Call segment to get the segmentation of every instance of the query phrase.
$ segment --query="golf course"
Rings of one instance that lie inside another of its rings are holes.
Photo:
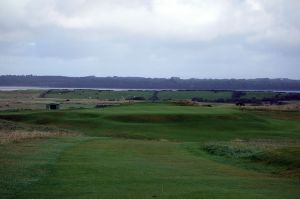
[[[0,118],[2,131],[13,131],[16,136],[0,146],[0,188],[1,198],[140,198],[300,198],[300,111],[253,110],[226,104],[217,104],[212,106],[200,105],[184,105],[168,102],[151,103],[150,102],[124,104],[103,108],[89,108],[65,109],[49,111],[43,110],[1,111]],[[18,139],[18,135],[26,133],[33,136]]]
[[[106,0],[0,0],[0,199],[300,199],[300,0]]]

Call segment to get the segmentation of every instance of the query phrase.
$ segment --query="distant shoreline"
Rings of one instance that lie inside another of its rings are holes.
[[[6,88],[6,90],[12,90],[15,86],[18,90],[24,88],[26,91],[28,88],[35,89],[80,89],[109,90],[165,90],[204,90],[209,91],[213,90],[224,91],[239,91],[246,90],[253,91],[300,92],[300,80],[280,79],[270,79],[266,78],[250,79],[180,79],[179,77],[165,78],[155,78],[133,77],[75,77],[53,76],[0,76],[0,86]]]
[[[130,89],[129,87],[128,89],[118,88],[83,88],[75,87],[77,88],[65,87],[45,87],[17,86],[0,86],[0,91],[9,91],[28,90],[50,90],[54,89],[63,90],[96,90],[119,91],[131,91],[135,90],[142,91],[161,91],[165,90],[172,91],[181,91],[185,90],[186,91],[190,89]],[[234,90],[230,89],[226,90],[220,89],[211,89],[207,91],[243,91],[262,92],[275,92],[294,93],[300,93],[300,90],[263,90],[255,89],[257,90],[251,89],[240,89]],[[189,90],[192,91],[205,91],[202,89],[191,89]]]

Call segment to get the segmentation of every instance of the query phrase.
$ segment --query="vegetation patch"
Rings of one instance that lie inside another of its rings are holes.
[[[48,139],[26,139],[26,141],[18,142],[12,142],[4,144],[0,144],[0,190],[0,194],[2,199],[16,198],[24,198],[23,194],[19,195],[19,193],[27,190],[44,178],[52,173],[53,167],[58,159],[61,153],[66,149],[78,143],[87,139],[82,137],[75,136],[69,137],[71,136],[63,137],[52,137]]]
[[[245,160],[257,163],[261,163],[267,166],[281,168],[275,173],[280,174],[287,174],[290,176],[300,178],[300,147],[299,142],[291,141],[275,141],[267,140],[259,141],[255,141],[243,141],[221,142],[207,143],[202,146],[202,150],[212,155],[219,156],[237,161],[238,159]]]
[[[175,114],[136,114],[132,115],[114,115],[106,117],[107,119],[123,122],[142,123],[156,123],[179,122],[179,123],[187,121],[191,121],[194,119],[196,119],[191,115],[187,115],[179,114],[181,115]]]
[[[33,125],[27,125],[4,120],[0,120],[0,144],[5,144],[22,141],[24,140],[39,139],[55,137],[62,136],[76,136],[80,134],[76,133],[63,129],[52,127]]]
[[[178,143],[143,140],[111,139],[106,139],[94,138],[65,148],[55,160],[55,164],[51,167],[47,167],[51,172],[26,188],[18,192],[15,198],[74,198],[78,197],[89,198],[122,198],[129,199],[152,198],[218,198],[221,196],[224,198],[244,198],[248,199],[255,198],[296,198],[299,193],[299,185],[292,180],[288,179],[283,179],[267,174],[255,172],[214,161],[202,157],[198,158],[182,149]],[[36,162],[40,158],[35,158]]]
[[[172,103],[179,106],[195,106],[199,105],[195,102],[187,100],[180,100]]]
[[[220,198],[292,198],[296,198],[300,194],[299,183],[297,176],[300,170],[299,165],[300,130],[299,118],[292,112],[284,112],[284,117],[273,117],[274,112],[268,111],[254,111],[242,110],[230,105],[215,105],[211,107],[195,106],[179,106],[172,103],[137,103],[106,108],[76,109],[70,110],[48,111],[0,112],[0,132],[11,132],[4,135],[8,141],[4,144],[0,144],[0,190],[1,198],[70,198],[81,197],[92,198]],[[82,136],[63,136],[73,132],[80,132]],[[187,151],[183,146],[189,147]]]
[[[0,113],[0,118],[9,120],[18,124],[24,124],[48,128],[67,129],[71,131],[75,131],[89,136],[130,137],[145,137],[157,140],[164,139],[179,141],[211,141],[230,140],[238,137],[242,139],[267,138],[274,138],[278,139],[287,138],[300,138],[298,131],[300,127],[298,122],[294,120],[283,120],[270,117],[268,112],[262,112],[258,113],[253,111],[243,111],[231,106],[215,106],[211,107],[193,106],[179,106],[168,103],[137,103],[139,104],[125,105],[102,109],[84,109],[52,111],[5,112]],[[37,130],[42,132],[45,130]],[[287,113],[286,117],[290,116]]]
[[[233,158],[250,158],[261,151],[255,148],[251,147],[240,146],[230,145],[223,143],[208,143],[210,144],[206,144],[203,146],[203,150],[213,155],[224,156],[224,157]]]
[[[23,140],[32,139],[40,139],[53,137],[62,136],[71,135],[70,133],[62,132],[40,132],[36,131],[30,132],[23,131],[5,132],[1,132],[0,130],[0,144],[5,144],[13,142],[18,142]],[[71,134],[74,135],[76,134]]]

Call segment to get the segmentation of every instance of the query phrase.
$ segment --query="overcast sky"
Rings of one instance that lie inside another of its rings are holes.
[[[184,78],[255,78],[259,77],[300,79],[300,0],[0,0],[0,74],[24,74],[47,75],[84,76],[92,75],[99,76],[128,76],[167,77],[176,76]]]

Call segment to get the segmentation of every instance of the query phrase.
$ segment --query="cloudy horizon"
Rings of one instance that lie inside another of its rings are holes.
[[[300,6],[300,1],[296,0],[167,0],[60,0],[9,0],[0,2],[0,75],[12,74],[17,75],[25,74],[42,75],[81,76],[131,76],[154,77],[211,78],[280,78],[300,79],[300,14],[298,10]]]

